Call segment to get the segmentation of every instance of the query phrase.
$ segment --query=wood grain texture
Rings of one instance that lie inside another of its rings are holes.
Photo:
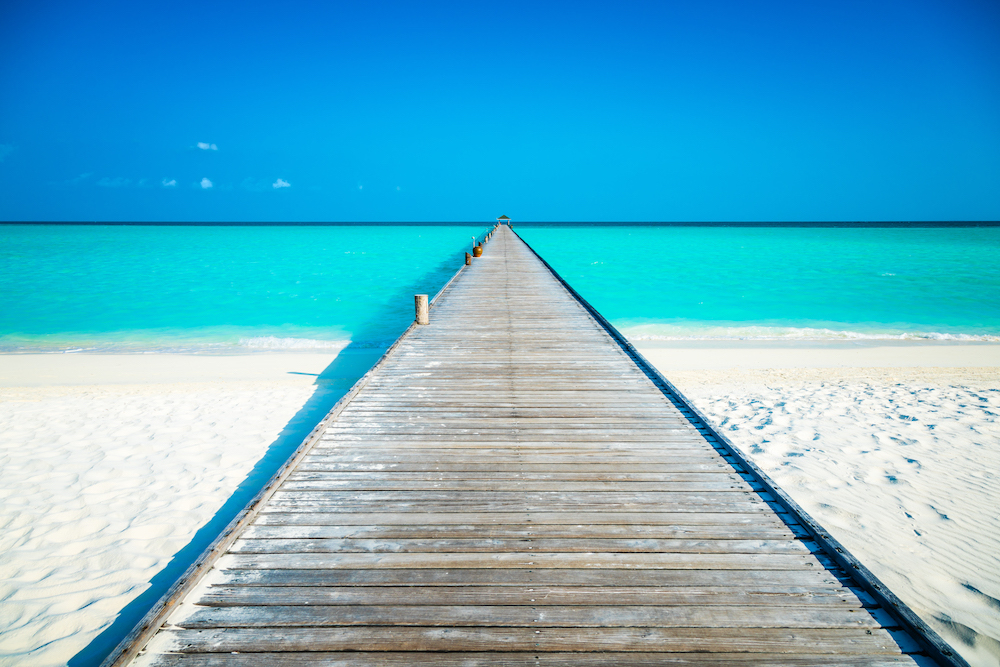
[[[662,391],[515,235],[502,226],[485,246],[485,253],[457,276],[431,308],[429,325],[412,328],[362,390],[326,425],[321,437],[137,658],[138,664],[161,665],[739,665],[912,665],[917,645],[809,539],[808,534],[680,402]]]
[[[851,628],[822,629],[728,628],[709,627],[693,628],[602,627],[558,628],[486,627],[415,627],[386,625],[353,627],[289,627],[186,629],[172,630],[163,648],[180,653],[270,651],[298,652],[307,651],[381,650],[406,651],[592,651],[595,647],[614,652],[694,652],[714,648],[721,652],[767,653],[900,654],[899,640],[885,629]]]
[[[353,651],[349,652],[272,653],[238,653],[162,654],[155,659],[154,665],[161,667],[317,667],[417,667],[423,665],[438,667],[607,667],[611,665],[622,667],[698,666],[721,665],[736,667],[896,667],[918,664],[908,655],[859,655],[744,653],[616,653],[504,652],[379,652]]]

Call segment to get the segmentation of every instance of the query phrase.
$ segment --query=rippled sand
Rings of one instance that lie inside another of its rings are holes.
[[[320,372],[333,355],[319,355],[311,364],[306,356],[289,355],[294,362],[279,364],[260,356],[205,359],[163,355],[155,357],[48,357],[35,364],[25,357],[0,357],[8,385],[12,367],[29,372],[22,384],[37,383],[39,375],[61,365],[67,382],[105,378],[107,384],[0,387],[0,665],[63,665],[98,635],[222,506],[317,389],[314,376],[290,375],[284,369]],[[130,378],[143,384],[122,384]]]
[[[699,365],[685,352],[648,349],[642,351],[735,443],[973,665],[994,667],[1000,663],[1000,367],[953,368],[767,368],[671,370],[670,365]],[[741,357],[747,366],[779,366],[797,358],[777,349],[755,358]],[[713,366],[720,357],[707,350],[701,365]],[[922,358],[933,364],[934,355],[925,351]]]

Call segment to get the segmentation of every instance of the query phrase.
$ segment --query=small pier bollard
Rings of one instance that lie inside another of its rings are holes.
[[[415,320],[418,325],[429,325],[429,317],[428,294],[415,294]]]
[[[472,256],[467,251],[465,254],[465,265],[471,265],[472,261]]]

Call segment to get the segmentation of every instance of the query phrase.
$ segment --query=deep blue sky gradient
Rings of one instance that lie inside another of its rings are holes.
[[[7,0],[0,4],[0,212],[2,220],[355,221],[481,220],[505,213],[517,220],[994,220],[1000,218],[1000,3],[988,0],[540,3],[337,3],[67,2]]]

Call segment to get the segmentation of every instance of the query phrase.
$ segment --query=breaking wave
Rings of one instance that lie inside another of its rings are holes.
[[[278,337],[271,335],[241,338],[238,343],[241,347],[253,349],[284,350],[325,349],[342,349],[350,344],[350,340],[324,340],[287,337]]]
[[[909,331],[870,331],[866,332],[825,328],[763,326],[705,326],[643,325],[627,326],[618,327],[626,337],[634,341],[724,340],[783,340],[790,341],[829,340],[944,341],[967,342],[1000,342],[1000,335]]]

